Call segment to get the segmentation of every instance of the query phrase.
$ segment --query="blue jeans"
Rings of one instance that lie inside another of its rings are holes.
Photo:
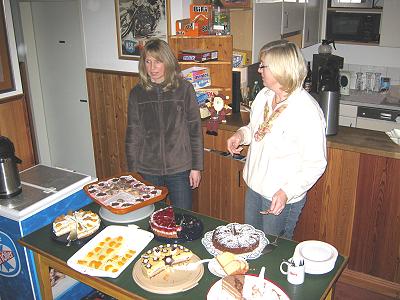
[[[188,210],[192,210],[192,192],[189,179],[190,171],[182,172],[170,175],[153,175],[140,173],[143,179],[151,183],[156,186],[167,186],[169,193],[168,197],[171,201],[173,206]]]
[[[266,215],[260,214],[260,211],[268,210],[272,202],[272,201],[265,198],[263,196],[248,188],[246,192],[245,205],[245,222],[263,231],[267,234],[274,235],[278,235],[282,229],[285,229],[285,233],[283,236],[289,239],[292,239],[295,227],[306,201],[306,197],[299,201],[292,204],[286,204],[282,212],[278,216],[270,214]]]

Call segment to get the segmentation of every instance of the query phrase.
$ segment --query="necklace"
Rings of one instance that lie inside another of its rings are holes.
[[[276,102],[277,96],[275,95],[273,100],[272,103],[273,112],[272,113],[268,118],[269,110],[268,102],[265,103],[264,112],[264,119],[263,123],[259,125],[259,127],[257,131],[254,135],[255,140],[257,141],[261,141],[267,133],[269,133],[271,130],[274,120],[276,120],[281,113],[286,109],[287,105],[286,103],[281,105],[276,109],[275,110],[276,105],[286,100],[286,99],[277,103]],[[274,104],[275,101],[275,106]]]

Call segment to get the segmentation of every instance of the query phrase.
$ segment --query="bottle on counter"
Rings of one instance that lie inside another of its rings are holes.
[[[308,92],[310,93],[312,88],[312,73],[311,69],[310,62],[308,62],[307,67],[307,74],[303,84],[303,88]]]
[[[256,80],[254,83],[254,84],[251,91],[251,97],[250,99],[252,103],[255,99],[257,95],[261,90],[261,88],[258,81]]]

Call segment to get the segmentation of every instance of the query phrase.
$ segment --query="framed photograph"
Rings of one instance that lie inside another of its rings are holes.
[[[8,43],[6,23],[5,22],[5,14],[3,5],[1,0],[0,2],[0,93],[8,92],[14,90],[14,82],[12,74],[12,69],[10,56]]]
[[[169,0],[115,0],[116,19],[117,27],[118,50],[120,59],[138,60],[140,56],[140,53],[147,39],[155,37],[162,39],[166,41],[169,33]]]

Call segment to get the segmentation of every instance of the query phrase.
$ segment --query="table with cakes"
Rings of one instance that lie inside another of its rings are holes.
[[[329,298],[334,285],[347,263],[347,257],[340,255],[332,245],[321,241],[304,241],[300,243],[282,238],[277,239],[277,247],[266,253],[262,251],[275,238],[247,224],[231,223],[168,205],[166,198],[168,192],[166,188],[153,186],[135,174],[124,174],[120,176],[90,183],[82,189],[94,202],[76,211],[69,211],[59,216],[50,224],[20,239],[22,245],[33,251],[43,299],[53,299],[50,281],[50,269],[54,269],[117,299],[270,299],[274,300],[297,299],[322,299]],[[292,281],[293,274],[291,267],[296,271],[294,262],[299,260],[305,279]]]

